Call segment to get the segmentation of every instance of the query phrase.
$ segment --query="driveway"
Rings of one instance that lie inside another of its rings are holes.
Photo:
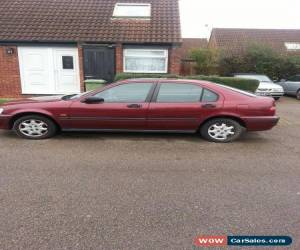
[[[300,102],[292,98],[284,97],[278,104],[278,113],[281,117],[280,124],[271,131],[247,134],[238,142],[227,144],[216,144],[207,142],[193,135],[65,133],[53,139],[40,141],[31,141],[19,139],[11,132],[0,132],[0,249],[168,249],[192,249],[194,238],[200,234],[209,235],[290,235],[294,241],[291,249],[300,249]]]

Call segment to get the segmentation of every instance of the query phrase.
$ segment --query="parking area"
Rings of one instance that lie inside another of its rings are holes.
[[[12,132],[0,131],[0,249],[192,249],[194,237],[201,235],[290,235],[294,240],[291,249],[300,249],[300,102],[292,98],[284,97],[277,103],[278,114],[281,118],[279,125],[270,131],[245,134],[242,139],[234,143],[222,144],[209,143],[193,135],[145,134],[64,133],[52,139],[39,141],[20,140]]]

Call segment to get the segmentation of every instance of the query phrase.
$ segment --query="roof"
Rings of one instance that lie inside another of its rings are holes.
[[[183,38],[182,41],[182,45],[180,49],[181,58],[186,60],[189,59],[189,53],[192,49],[201,48],[206,48],[208,44],[208,42],[206,38]]]
[[[77,0],[2,0],[0,7],[0,41],[20,41],[63,42],[117,42],[140,43],[181,43],[181,36],[178,0]],[[152,12],[150,20],[140,19],[120,19],[112,18],[114,7],[117,2],[125,3],[129,2],[136,3],[151,3],[151,10]]]
[[[300,30],[292,29],[246,29],[224,28],[213,28],[211,36],[209,43],[210,46],[214,46],[221,49],[228,51],[230,53],[240,52],[241,51],[251,44],[256,43],[264,44],[270,46],[274,49],[280,52],[287,52],[285,45],[285,43],[300,43]]]

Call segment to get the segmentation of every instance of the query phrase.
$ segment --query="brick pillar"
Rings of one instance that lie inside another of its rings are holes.
[[[84,76],[83,57],[83,50],[82,46],[78,45],[77,48],[78,46],[78,56],[79,64],[80,80],[80,91],[83,92],[85,91]]]
[[[180,47],[176,46],[174,46],[169,49],[169,66],[168,73],[171,74],[175,74],[179,75],[180,74],[181,66],[181,62]]]
[[[122,44],[117,44],[116,47],[115,52],[116,56],[115,61],[116,59],[116,73],[119,74],[117,73],[122,73],[123,71],[123,48]]]
[[[0,97],[4,97],[11,98],[21,97],[21,83],[19,67],[17,46],[0,46]],[[6,49],[13,49],[13,54],[7,54]]]

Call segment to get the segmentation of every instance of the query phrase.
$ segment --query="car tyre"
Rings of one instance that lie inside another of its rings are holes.
[[[46,139],[52,137],[57,133],[58,129],[55,123],[50,119],[46,117],[38,115],[29,115],[21,117],[14,122],[13,127],[13,131],[20,137],[27,139],[37,140],[40,139]]]
[[[209,141],[220,143],[224,143],[231,142],[239,138],[245,130],[246,129],[242,126],[236,121],[232,119],[226,118],[216,118],[206,122],[201,128],[200,131],[201,136],[205,139]]]
[[[300,99],[300,88],[297,92],[296,97],[299,101]]]

